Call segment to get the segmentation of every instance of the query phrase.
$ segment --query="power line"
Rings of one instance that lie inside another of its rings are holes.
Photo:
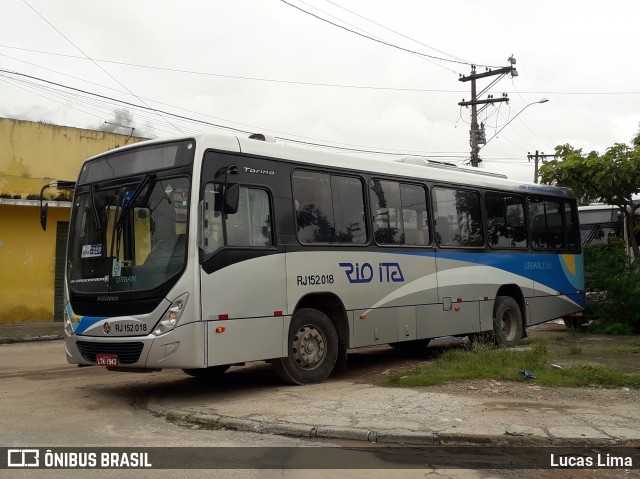
[[[121,61],[101,59],[92,59],[97,62],[104,63],[176,73],[224,78],[228,79],[241,80],[298,85],[320,87],[354,89],[412,92],[443,93],[462,93],[464,90],[432,89],[401,87],[391,87],[367,85],[361,85],[345,84],[322,82],[310,82],[271,78],[256,77],[239,75],[225,74],[158,66],[141,64]],[[39,50],[30,49],[0,44],[0,47],[49,55],[85,60],[88,58],[79,56]]]
[[[409,92],[430,93],[465,93],[467,90],[437,89],[432,89],[405,87],[396,87],[365,85],[345,84],[325,82],[312,82],[260,77],[226,74],[159,66],[96,58],[90,59],[80,56],[35,49],[31,49],[4,44],[0,44],[0,48],[10,49],[55,56],[84,60],[91,60],[95,62],[177,73],[241,80],[319,87],[354,89]],[[640,95],[640,91],[563,91],[559,90],[549,91],[515,91],[505,91],[505,93],[559,95],[574,95],[596,96],[613,95]],[[29,64],[34,64],[4,54],[0,54],[9,58]],[[91,83],[87,80],[82,80]]]
[[[439,53],[443,54],[460,61],[469,64],[471,64],[465,60],[461,58],[443,51],[424,43],[385,26],[366,17],[344,7],[330,0],[325,0],[329,3],[350,13],[371,23],[395,34],[433,50]]]
[[[119,121],[124,122],[131,121],[132,119],[118,115],[117,111],[112,110],[117,104],[104,101],[100,102],[77,94],[62,91],[26,80],[22,80],[5,76],[1,80],[7,84],[11,84],[28,92],[50,101],[52,101],[67,107],[95,117],[103,121],[105,116],[100,116],[80,108],[69,105],[69,102],[75,103],[81,106],[95,110],[102,114],[107,113]],[[151,117],[143,117],[147,126],[166,133],[173,133],[173,131],[164,130],[158,126],[159,122],[150,120]],[[154,136],[144,132],[140,127],[140,121],[135,119],[136,128],[142,135],[149,138]],[[165,121],[161,125],[166,126]]]
[[[96,66],[113,80],[126,90],[133,96],[143,103],[145,102],[140,98],[95,61],[88,55],[78,46],[72,41],[61,31],[57,28],[39,12],[26,1],[28,0],[22,0],[25,5],[26,5],[34,12],[78,51],[88,59]],[[182,133],[183,133],[179,128],[169,122],[168,120],[164,119],[168,124],[176,129]],[[162,117],[161,115],[158,116]]]
[[[473,64],[465,61],[454,60],[435,56],[402,47],[358,32],[345,27],[306,10],[285,0],[279,0],[283,3],[317,19],[324,22],[346,31],[378,43],[403,51],[432,59],[451,63],[467,65],[471,65]],[[476,64],[474,65],[492,68],[500,68],[495,66]]]
[[[357,29],[374,38],[382,41],[382,38],[367,31],[360,27],[358,27],[338,17],[320,9],[317,7],[310,5],[302,0],[298,0],[298,2],[303,4],[320,12],[330,17],[340,21],[345,24]],[[454,73],[459,73],[458,71],[454,70],[443,65],[439,64],[428,58],[417,54],[412,54],[421,60],[427,61],[432,64],[438,67]],[[381,25],[374,22],[332,2],[328,2],[345,10],[350,13],[366,20],[379,26]],[[396,32],[393,32],[399,35],[403,35]],[[413,40],[417,43],[417,41]]]
[[[62,88],[89,95],[105,100],[119,103],[137,109],[158,112],[173,118],[235,132],[246,134],[254,133],[256,129],[260,131],[270,131],[267,129],[262,129],[256,126],[253,131],[236,128],[202,120],[154,108],[147,105],[141,105],[95,93],[36,77],[31,75],[0,69],[0,73],[14,75],[39,81]],[[335,146],[341,144],[336,142],[336,145],[331,145],[321,142],[324,140],[306,141],[289,137],[299,135],[291,135],[289,136],[276,136],[275,138],[282,141],[310,146],[350,152],[353,153],[361,153],[391,156],[405,156],[431,158],[467,158],[461,152],[458,157],[455,153],[447,153],[443,152],[437,153],[391,149],[384,150],[367,147],[355,147]]]

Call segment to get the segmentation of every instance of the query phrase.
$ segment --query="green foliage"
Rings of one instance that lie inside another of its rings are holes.
[[[543,341],[534,341],[528,350],[505,349],[482,343],[475,343],[471,349],[449,349],[439,358],[411,371],[395,374],[386,379],[385,384],[391,386],[418,387],[444,384],[449,381],[473,380],[527,381],[520,376],[519,371],[524,370],[530,371],[538,378],[533,380],[537,385],[571,387],[596,385],[608,388],[623,387],[640,387],[640,374],[632,372],[628,373],[617,367],[597,364],[571,362],[562,368],[551,366],[559,358],[548,351],[549,342]],[[576,352],[569,350],[564,353],[567,357],[575,356]],[[628,354],[632,354],[636,351],[632,350]]]
[[[620,244],[611,247],[589,246],[584,246],[585,264],[585,275],[587,291],[606,291],[606,300],[599,302],[587,302],[587,314],[592,315],[599,320],[593,331],[608,334],[629,334],[640,332],[640,268],[636,262],[630,264],[624,250],[624,245]]]
[[[608,246],[596,245],[587,245],[583,246],[584,261],[585,269],[585,286],[587,291],[606,291],[606,284],[609,278],[624,274],[628,267],[628,259],[623,241]]]
[[[584,155],[581,149],[576,149],[568,144],[556,147],[556,159],[543,164],[539,171],[542,183],[553,184],[571,188],[582,201],[602,200],[606,203],[620,207],[625,213],[630,230],[635,230],[635,219],[631,211],[635,207],[632,201],[632,196],[640,193],[640,146],[630,147],[624,144],[616,143],[601,155],[594,151]],[[636,258],[640,258],[640,252],[633,236],[631,244]]]
[[[620,276],[610,276],[602,280],[607,296],[605,301],[588,305],[586,313],[593,314],[599,321],[594,331],[610,334],[627,334],[640,332],[640,271],[637,267],[633,267]]]

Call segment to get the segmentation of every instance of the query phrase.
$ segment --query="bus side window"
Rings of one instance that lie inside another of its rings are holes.
[[[487,230],[489,246],[493,248],[522,248],[527,246],[526,229],[524,214],[524,200],[522,197],[504,193],[498,193],[488,192],[485,196],[485,207],[487,219]]]
[[[227,246],[258,247],[272,245],[272,216],[268,191],[255,188],[240,187],[238,209],[236,213],[226,215],[226,219],[216,207],[221,207],[221,185],[211,183],[206,185],[204,197],[204,253],[209,254],[224,246],[223,227],[222,221],[226,221]]]
[[[364,213],[364,193],[361,178],[337,175],[314,171],[296,170],[293,175],[293,198],[296,214],[297,237],[301,244],[318,243],[363,244],[367,243],[367,235]]]
[[[441,246],[464,247],[480,247],[484,245],[484,237],[480,198],[479,193],[473,190],[433,187],[433,209],[436,216],[436,242]]]
[[[450,245],[452,240],[451,237],[450,226],[448,217],[444,216],[438,216],[436,219],[436,242],[440,245]]]
[[[563,220],[561,214],[561,202],[538,198],[529,198],[529,209],[531,225],[531,235],[534,248],[541,249],[559,249],[564,248],[565,244],[563,229]]]

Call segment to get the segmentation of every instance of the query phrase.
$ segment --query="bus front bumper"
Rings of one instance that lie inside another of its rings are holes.
[[[97,337],[72,334],[65,330],[65,347],[67,360],[70,364],[106,366],[110,369],[151,369],[174,368],[188,369],[205,367],[205,354],[206,328],[204,322],[199,321],[180,325],[167,333],[157,336],[152,334],[144,336]]]

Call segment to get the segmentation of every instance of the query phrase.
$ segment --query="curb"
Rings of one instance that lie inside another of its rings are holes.
[[[60,340],[64,339],[62,335],[54,334],[54,335],[32,336],[34,337],[29,336],[16,338],[4,337],[0,338],[0,345],[5,344],[13,344],[31,342],[35,342],[56,340]]]
[[[226,429],[263,434],[271,434],[298,438],[348,440],[370,443],[397,445],[428,446],[494,446],[498,447],[521,446],[562,446],[571,447],[592,446],[596,447],[621,445],[628,441],[620,439],[560,437],[524,436],[442,433],[432,432],[410,432],[376,431],[363,428],[343,428],[332,426],[317,426],[287,423],[272,423],[214,414],[198,413],[186,414],[180,410],[158,409],[149,404],[136,404],[154,415],[175,423],[185,423],[209,429]]]

